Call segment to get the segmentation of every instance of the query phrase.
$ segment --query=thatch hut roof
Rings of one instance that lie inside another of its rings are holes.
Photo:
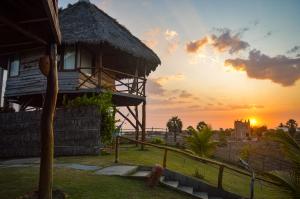
[[[156,69],[157,66],[161,63],[159,57],[149,48],[145,44],[132,34],[123,26],[96,6],[88,1],[81,1],[69,6],[61,11],[59,16],[62,35],[62,42],[65,44],[84,43],[87,44],[105,44],[124,53],[128,54],[132,59],[141,59],[145,61],[147,66],[147,74]]]

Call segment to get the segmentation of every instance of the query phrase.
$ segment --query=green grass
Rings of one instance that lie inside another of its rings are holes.
[[[97,199],[101,198],[105,199],[122,198],[138,199],[142,198],[165,199],[185,199],[189,198],[184,195],[159,186],[153,189],[148,188],[145,183],[145,182],[137,180],[122,178],[123,177],[102,176],[91,173],[93,172],[80,171],[68,169],[54,169],[54,188],[59,188],[68,194],[70,199]],[[0,168],[0,199],[13,199],[25,193],[30,192],[37,189],[36,188],[38,177],[38,167],[30,167],[26,168]]]
[[[194,160],[190,159],[185,156],[172,152],[168,152],[167,164],[167,168],[188,175],[193,176],[197,167],[204,175],[204,180],[205,182],[215,186],[217,185],[218,173],[218,168],[214,167],[214,165],[210,165],[204,164]],[[164,151],[156,148],[151,147],[147,147],[147,151],[140,151],[139,148],[133,147],[128,147],[126,144],[126,147],[120,149],[120,158],[119,156],[120,163],[129,164],[134,164],[152,166],[157,163],[162,164],[163,156]],[[249,196],[249,192],[250,177],[246,177],[230,171],[225,169],[223,179],[223,186],[225,190],[247,197]],[[61,162],[78,163],[94,165],[104,166],[112,164],[114,160],[114,154],[110,155],[101,156],[87,156],[67,157],[63,157],[57,158],[57,162]],[[288,199],[288,197],[279,191],[277,187],[272,186],[268,184],[262,183],[257,181],[255,184],[255,199],[280,199],[284,198]]]

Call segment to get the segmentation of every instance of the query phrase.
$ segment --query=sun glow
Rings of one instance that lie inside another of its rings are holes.
[[[250,125],[253,126],[257,126],[258,124],[258,120],[255,118],[250,118]]]

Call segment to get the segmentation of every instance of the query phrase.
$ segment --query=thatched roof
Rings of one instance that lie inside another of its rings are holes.
[[[91,44],[107,44],[114,48],[119,50],[135,58],[142,59],[147,62],[148,68],[149,69],[148,73],[153,70],[161,63],[159,57],[149,48],[142,42],[128,31],[125,27],[121,25],[114,19],[101,10],[93,4],[85,1],[80,1],[64,9],[60,13],[60,24],[62,35],[62,42],[66,44],[82,43]]]

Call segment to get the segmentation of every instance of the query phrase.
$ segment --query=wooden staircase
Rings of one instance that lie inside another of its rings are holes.
[[[241,199],[242,197],[229,193],[229,195],[226,191],[220,190],[215,192],[211,190],[209,191],[204,190],[206,189],[199,189],[200,186],[197,183],[193,177],[183,176],[178,178],[178,175],[182,175],[180,174],[176,173],[176,175],[170,175],[170,171],[167,172],[164,172],[163,176],[160,179],[160,184],[164,186],[185,194],[189,195],[193,198],[202,199]],[[151,170],[151,168],[139,167],[138,169],[134,170],[126,176],[131,178],[144,179],[150,176]],[[185,184],[187,178],[191,178],[194,182],[193,181],[194,185],[193,187],[190,183]],[[226,193],[219,194],[222,192],[226,192]],[[198,183],[204,183],[202,182],[198,181],[200,182]],[[205,186],[209,186],[211,185],[207,185]],[[228,197],[224,197],[224,195],[226,196]]]

